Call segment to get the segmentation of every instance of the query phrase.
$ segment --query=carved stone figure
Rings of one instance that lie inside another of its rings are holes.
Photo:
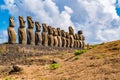
[[[56,29],[54,28],[53,27],[53,32],[54,44],[55,47],[58,47],[58,33]]]
[[[42,38],[40,33],[41,29],[41,27],[39,23],[40,22],[35,22],[36,29],[35,36],[35,44],[38,45],[42,45]]]
[[[70,36],[68,32],[66,32],[66,47],[70,47]]]
[[[25,22],[27,22],[23,20],[25,19],[21,16],[19,16],[19,23],[20,25],[18,29],[18,34],[19,40],[19,44],[26,44],[26,37],[25,26]]]
[[[53,30],[51,26],[48,26],[48,45],[52,47],[53,47],[54,41],[53,34]]]
[[[14,20],[12,16],[11,18],[10,16],[9,21],[8,34],[8,43],[11,44],[15,44],[16,42],[16,33],[14,29]]]
[[[79,32],[78,30],[79,40],[80,44],[80,48],[83,49],[85,44],[84,42],[85,38],[82,34],[83,34],[81,29]]]
[[[62,37],[61,32],[60,28],[57,28],[58,36],[58,47],[62,47],[62,42],[61,35]]]
[[[69,25],[69,29],[70,41],[70,47],[73,48],[74,46],[74,37],[73,34],[74,36],[74,31],[72,27],[70,26]]]
[[[34,29],[34,23],[31,16],[27,16],[28,28],[26,29],[27,35],[27,44],[34,45],[35,43],[35,37],[33,29]]]
[[[62,36],[62,47],[66,47],[66,34],[64,30],[61,30]]]
[[[42,27],[43,27],[42,38],[42,42],[43,46],[48,46],[48,38],[47,33],[48,29],[45,22],[44,24],[43,22]]]

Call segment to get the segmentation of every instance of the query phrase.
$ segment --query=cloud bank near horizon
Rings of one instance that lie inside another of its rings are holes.
[[[49,25],[50,25],[54,27],[61,27],[59,28],[66,30],[64,31],[68,31],[68,28],[71,24],[75,30],[75,32],[82,29],[84,34],[86,38],[86,42],[89,43],[97,43],[109,41],[116,40],[120,39],[120,33],[119,35],[120,27],[120,19],[116,12],[116,4],[115,6],[116,0],[77,0],[38,0],[4,0],[5,4],[0,6],[2,10],[7,10],[10,12],[8,13],[12,15],[16,18],[18,18],[19,15],[21,15],[25,17],[29,15],[33,17],[34,21],[38,21],[41,23],[46,22],[48,26]],[[117,5],[119,5],[119,0]],[[17,19],[16,22],[18,22]]]

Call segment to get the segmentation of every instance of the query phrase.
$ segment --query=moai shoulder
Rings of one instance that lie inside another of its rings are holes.
[[[16,42],[16,33],[14,29],[14,19],[15,18],[11,17],[10,16],[9,21],[8,34],[8,43],[11,44],[15,44]]]
[[[21,16],[19,16],[19,25],[20,25],[18,29],[18,34],[19,40],[19,44],[26,44],[26,37],[25,26],[25,22],[27,22],[23,20],[25,19]]]
[[[42,45],[42,38],[40,33],[41,29],[41,27],[39,23],[40,22],[35,22],[36,29],[35,34],[35,44],[38,45]]]
[[[35,37],[33,29],[34,29],[34,23],[31,16],[27,16],[28,27],[26,31],[27,33],[27,44],[34,45],[35,43]]]

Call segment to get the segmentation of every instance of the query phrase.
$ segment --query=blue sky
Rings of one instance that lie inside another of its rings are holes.
[[[86,43],[92,43],[90,44],[105,42],[109,41],[118,40],[120,39],[120,35],[119,30],[120,32],[120,1],[118,0],[1,0],[0,3],[0,43],[8,41],[7,40],[7,28],[9,25],[9,20],[8,22],[9,16],[14,16],[15,20],[15,27],[16,33],[17,35],[17,30],[19,25],[18,21],[18,17],[19,15],[24,17],[26,21],[26,17],[28,16],[32,16],[34,21],[39,21],[40,23],[40,24],[44,22],[48,24],[46,25],[50,25],[54,27],[61,27],[59,28],[66,30],[64,31],[68,31],[68,27],[71,25],[75,29],[75,33],[79,30],[83,30],[83,32],[86,38]],[[26,22],[26,26],[27,28],[27,24]]]

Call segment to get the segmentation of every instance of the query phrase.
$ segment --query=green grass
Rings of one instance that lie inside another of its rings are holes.
[[[80,55],[86,52],[86,50],[75,50],[74,54],[75,56]]]
[[[52,70],[56,69],[60,67],[60,65],[56,63],[52,63],[54,64],[51,64],[46,68]]]
[[[16,79],[10,76],[8,76],[3,79],[4,80],[16,80]]]
[[[79,56],[75,56],[74,60],[75,58],[75,60],[79,60],[80,57]]]

